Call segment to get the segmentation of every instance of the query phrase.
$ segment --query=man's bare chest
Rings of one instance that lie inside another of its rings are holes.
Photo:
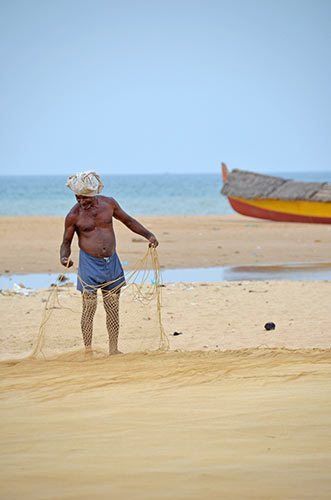
[[[113,230],[112,212],[108,210],[106,211],[94,210],[90,210],[85,213],[80,214],[78,218],[77,217],[76,227],[79,233],[85,233],[93,231],[97,229],[106,229]]]

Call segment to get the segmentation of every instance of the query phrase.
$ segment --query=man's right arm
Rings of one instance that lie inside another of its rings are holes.
[[[60,261],[62,265],[66,267],[70,267],[73,265],[73,261],[69,257],[71,253],[71,244],[75,231],[75,226],[76,218],[71,212],[66,216],[65,223],[65,228],[64,232],[63,239],[60,249]]]

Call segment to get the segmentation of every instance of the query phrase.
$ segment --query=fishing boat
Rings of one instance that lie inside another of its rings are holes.
[[[331,224],[331,184],[324,182],[302,182],[236,169],[229,171],[226,165],[222,163],[223,186],[221,191],[223,195],[227,196],[230,204],[235,211],[242,215],[275,221]]]

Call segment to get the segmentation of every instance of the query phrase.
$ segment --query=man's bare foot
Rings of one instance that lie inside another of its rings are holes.
[[[109,355],[112,356],[110,355],[123,354],[123,352],[122,352],[117,349],[113,351],[109,351]]]

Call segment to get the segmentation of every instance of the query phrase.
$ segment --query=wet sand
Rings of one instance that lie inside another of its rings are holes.
[[[106,357],[107,341],[104,312],[100,301],[95,321],[94,344],[98,351],[90,359],[81,351],[80,318],[80,298],[72,286],[60,290],[61,307],[55,308],[45,331],[43,351],[46,358],[26,359],[19,363],[8,359],[27,356],[35,344],[48,289],[29,296],[0,296],[0,367],[2,443],[0,461],[0,496],[6,499],[156,499],[160,498],[187,499],[329,499],[331,489],[331,432],[330,413],[331,337],[330,282],[271,281],[267,282],[172,284],[162,288],[162,320],[170,342],[169,352],[148,352],[158,347],[159,334],[154,305],[146,309],[124,292],[121,298],[121,322],[120,347],[126,354],[114,357]],[[236,217],[141,218],[160,238],[160,263],[167,267],[186,267],[285,262],[312,262],[328,260],[330,233],[328,226],[281,225]],[[60,272],[57,255],[63,220],[59,218],[0,218],[1,272]],[[122,260],[135,261],[146,251],[143,243],[124,228],[118,230],[118,246]],[[268,333],[263,327],[268,320],[276,323],[276,329]]]
[[[331,229],[328,225],[278,223],[234,215],[229,216],[190,216],[136,217],[157,236],[160,242],[159,251],[161,265],[165,268],[182,268],[261,264],[273,264],[295,262],[330,262]],[[9,272],[13,274],[28,273],[60,272],[63,268],[59,262],[59,248],[62,241],[64,218],[60,217],[0,217],[0,275]],[[130,266],[134,266],[144,250],[145,240],[130,231],[118,221],[114,221],[117,238],[117,249],[122,261],[128,261]],[[75,236],[72,246],[74,262],[78,264],[77,240]]]

